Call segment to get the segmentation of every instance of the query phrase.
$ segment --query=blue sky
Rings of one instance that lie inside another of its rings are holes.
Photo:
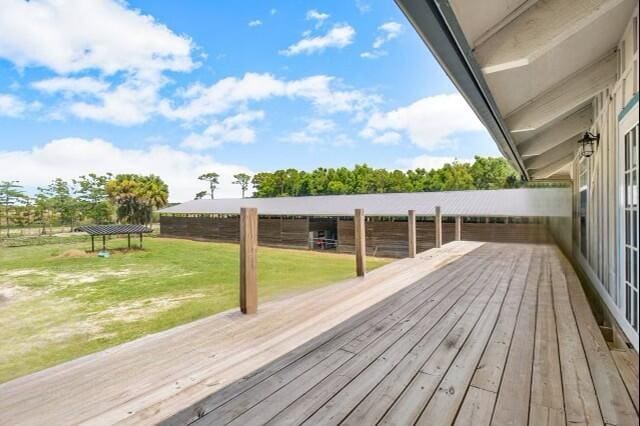
[[[385,168],[435,167],[454,158],[465,160],[477,155],[499,155],[496,147],[393,1],[254,1],[238,2],[74,0],[5,0],[0,23],[0,179],[19,179],[30,189],[59,176],[67,179],[91,171],[157,173],[169,183],[172,201],[187,200],[203,186],[196,178],[202,171],[217,170],[223,177],[218,196],[239,196],[239,189],[231,184],[233,173],[295,168],[351,166],[360,162]]]

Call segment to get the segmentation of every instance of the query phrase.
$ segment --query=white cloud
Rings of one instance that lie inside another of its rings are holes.
[[[247,144],[255,142],[256,133],[251,124],[264,118],[264,111],[247,111],[227,118],[219,122],[215,122],[210,125],[201,133],[190,133],[181,145],[196,149],[204,149],[216,147],[224,143],[236,143]]]
[[[197,180],[198,176],[206,172],[215,171],[221,175],[221,184],[216,192],[217,197],[240,197],[239,187],[233,184],[233,174],[242,172],[253,173],[243,166],[218,163],[212,156],[193,154],[164,145],[157,145],[144,149],[130,149],[118,147],[107,141],[99,139],[65,138],[53,140],[42,146],[22,151],[0,151],[0,180],[20,180],[23,185],[33,187],[45,185],[57,177],[69,180],[83,174],[94,172],[103,174],[107,172],[122,173],[157,174],[169,185],[171,202],[191,200],[196,192],[206,189],[202,182]],[[99,159],[96,161],[88,161],[88,159]]]
[[[402,31],[402,25],[393,21],[389,21],[379,26],[378,29],[379,35],[374,40],[372,44],[372,51],[366,51],[360,54],[361,57],[367,59],[375,59],[387,55],[387,52],[381,49],[384,44],[398,37],[398,36]]]
[[[321,27],[325,20],[327,20],[330,16],[330,15],[326,13],[320,12],[314,9],[310,9],[306,14],[306,20],[312,20],[316,21],[316,23],[315,27],[317,28]]]
[[[423,168],[427,170],[440,168],[446,164],[455,162],[464,163],[472,163],[474,159],[459,159],[455,157],[445,156],[440,156],[420,155],[420,156],[409,158],[402,158],[397,160],[397,164],[404,169],[410,169]]]
[[[107,91],[110,85],[104,81],[90,77],[73,78],[65,77],[55,77],[53,78],[37,81],[32,83],[32,87],[47,93],[54,93],[61,92],[67,95],[78,94],[92,94],[96,95]]]
[[[341,83],[336,78],[324,75],[318,75],[290,81],[278,78],[270,74],[247,73],[241,78],[231,77],[225,78],[209,86],[195,84],[180,94],[185,101],[182,105],[173,105],[166,100],[160,103],[160,111],[167,117],[190,121],[198,120],[210,116],[225,113],[233,109],[251,102],[255,102],[277,97],[284,97],[307,100],[324,113],[348,112],[361,113],[370,109],[381,101],[379,97],[362,91],[339,87]]]
[[[280,55],[291,56],[301,54],[309,54],[322,52],[326,49],[332,47],[339,48],[343,48],[353,43],[356,33],[354,28],[347,24],[337,24],[330,29],[325,35],[313,37],[306,37],[291,45],[287,49],[280,51]]]
[[[277,9],[273,8],[270,11],[270,15],[272,15],[272,16],[276,14],[277,14]]]
[[[82,101],[71,104],[69,108],[70,112],[80,118],[84,118],[126,126],[144,123],[157,112],[160,101],[159,90],[165,83],[166,79],[160,75],[153,78],[141,78],[137,76],[132,76],[110,91],[99,94],[97,102],[88,102]]]
[[[388,54],[386,51],[380,50],[376,50],[372,51],[367,51],[360,53],[360,57],[367,59],[375,59],[379,58]]]
[[[393,131],[389,131],[376,136],[371,141],[376,144],[389,145],[395,145],[400,143],[402,139],[402,135],[400,133]]]
[[[299,144],[311,144],[323,142],[327,136],[329,134],[335,130],[337,124],[332,120],[316,118],[309,121],[306,127],[303,129],[289,134],[281,139],[284,141]]]
[[[345,134],[337,132],[339,128],[333,120],[318,118],[313,118],[308,121],[306,126],[301,130],[290,133],[281,139],[283,142],[312,145],[319,144],[327,144],[333,146],[339,146],[354,145],[355,143],[352,138]]]
[[[355,3],[356,7],[359,11],[361,13],[367,13],[371,11],[371,6],[367,1],[363,0],[356,0]]]
[[[402,31],[402,25],[396,22],[391,21],[383,24],[378,27],[378,29],[382,34],[375,39],[372,47],[375,49],[379,49],[385,43],[398,37],[398,36]]]
[[[38,1],[4,0],[0,17],[0,55],[20,67],[35,66],[45,66],[60,74],[66,74],[94,68],[108,75],[120,71],[190,71],[194,66],[191,57],[192,42],[189,38],[176,34],[150,16],[129,8],[125,2],[110,0],[44,0]]]
[[[75,100],[56,108],[49,115],[63,117],[70,114],[83,118],[123,125],[141,124],[157,112],[158,92],[167,82],[164,71],[187,72],[197,67],[191,56],[193,43],[188,37],[176,34],[150,16],[128,7],[127,2],[116,0],[39,0],[33,1],[5,0],[0,18],[0,58],[6,58],[20,68],[32,66],[45,66],[62,76],[34,83],[34,88],[51,93],[60,93]],[[77,78],[69,75],[84,71],[97,71],[101,78],[83,77]],[[112,86],[104,78],[115,75],[118,83]]]
[[[254,27],[261,26],[263,24],[261,20],[256,19],[249,22],[248,25],[250,27]]]
[[[366,126],[360,133],[362,137],[373,140],[381,137],[388,132],[405,133],[410,141],[421,148],[429,150],[452,143],[451,136],[458,132],[481,131],[484,127],[461,95],[457,94],[448,95],[438,95],[421,99],[407,106],[384,113],[376,112],[369,119]]]
[[[6,117],[17,118],[23,116],[27,112],[31,110],[36,110],[40,108],[41,104],[37,102],[28,103],[13,95],[0,93],[0,117],[4,116]]]

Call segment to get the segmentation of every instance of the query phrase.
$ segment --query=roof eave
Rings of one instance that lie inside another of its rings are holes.
[[[530,178],[526,168],[507,127],[500,113],[460,27],[448,0],[395,0],[398,5],[417,32],[463,96],[492,136],[502,154],[506,157],[526,180]]]

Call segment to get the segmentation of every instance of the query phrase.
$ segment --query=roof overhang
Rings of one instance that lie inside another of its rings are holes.
[[[616,47],[636,4],[635,0],[597,0],[576,2],[564,0],[395,0],[491,134],[501,151],[526,178],[535,180],[560,179],[570,177],[570,165],[576,153],[578,136],[592,125],[592,105],[594,97],[614,83],[616,78]]]

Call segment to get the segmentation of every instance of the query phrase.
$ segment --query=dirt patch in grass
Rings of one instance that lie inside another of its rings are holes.
[[[70,249],[55,257],[60,258],[75,258],[90,257],[95,255],[84,250],[74,249]]]

